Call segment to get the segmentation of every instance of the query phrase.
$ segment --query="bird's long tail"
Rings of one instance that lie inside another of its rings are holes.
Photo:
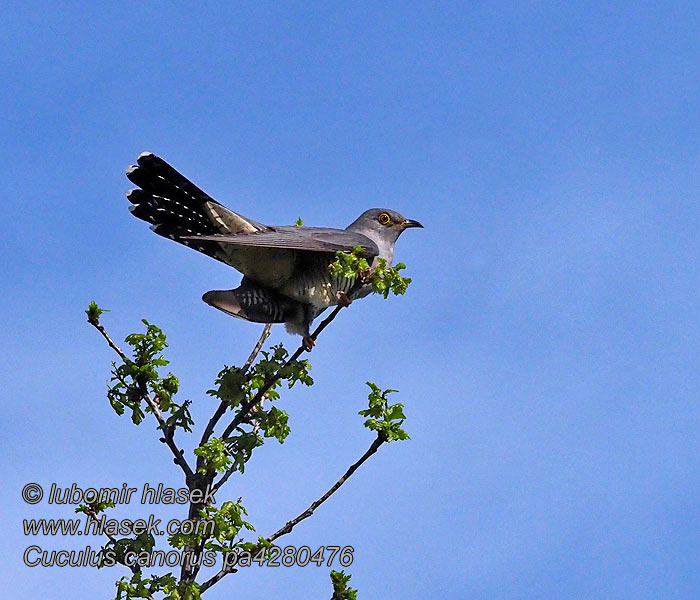
[[[151,153],[142,153],[137,160],[137,165],[129,167],[126,173],[129,180],[141,188],[127,191],[127,198],[132,204],[129,208],[133,215],[152,224],[151,228],[155,233],[196,249],[222,261],[221,249],[218,243],[210,241],[184,239],[189,236],[250,232],[261,230],[263,226],[232,211],[216,201],[162,159]]]

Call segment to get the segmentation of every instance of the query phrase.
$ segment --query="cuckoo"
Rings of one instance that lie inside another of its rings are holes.
[[[150,223],[153,232],[194,249],[233,267],[244,275],[237,289],[207,291],[202,298],[206,303],[235,317],[258,323],[284,323],[288,331],[302,335],[305,349],[310,350],[314,343],[309,329],[313,320],[331,305],[347,305],[353,300],[372,293],[372,285],[331,274],[329,267],[337,251],[350,251],[359,246],[371,266],[375,266],[379,257],[391,264],[396,240],[405,229],[422,226],[418,221],[407,219],[393,210],[377,208],[367,210],[345,229],[298,226],[267,226],[238,214],[213,199],[163,160],[152,153],[143,153],[127,171],[127,178],[140,188],[127,191],[131,214]]]

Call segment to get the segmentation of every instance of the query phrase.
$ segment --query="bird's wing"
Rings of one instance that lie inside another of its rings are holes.
[[[287,226],[270,228],[264,231],[236,234],[223,234],[192,236],[187,236],[182,239],[217,242],[222,245],[228,245],[242,247],[273,248],[329,253],[334,253],[338,251],[351,251],[358,246],[363,247],[366,258],[371,258],[379,254],[379,250],[376,244],[365,235],[347,230],[304,227]]]

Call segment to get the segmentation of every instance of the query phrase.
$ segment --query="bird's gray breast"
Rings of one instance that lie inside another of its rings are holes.
[[[331,255],[323,253],[312,253],[300,252],[295,273],[279,288],[278,292],[295,300],[319,308],[324,308],[337,304],[337,293],[341,291],[349,293],[355,282],[355,278],[334,277],[331,273],[328,266],[333,259]],[[352,297],[358,297],[354,293]]]

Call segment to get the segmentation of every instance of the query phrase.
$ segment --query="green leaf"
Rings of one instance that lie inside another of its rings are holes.
[[[204,459],[204,466],[197,470],[204,474],[212,471],[222,473],[226,471],[232,462],[229,450],[221,439],[215,437],[210,439],[207,443],[195,449],[194,454]]]
[[[110,312],[106,309],[99,308],[95,301],[91,301],[88,308],[85,312],[88,318],[87,319],[89,323],[96,325],[99,323],[99,318],[101,314],[105,312]]]
[[[347,585],[352,575],[346,575],[344,571],[339,571],[331,570],[330,575],[333,588],[333,593],[332,600],[356,600],[357,596],[357,590],[351,588]]]
[[[365,250],[359,246],[354,248],[352,252],[336,252],[334,261],[329,264],[329,270],[334,277],[354,281],[358,278],[371,284],[374,291],[380,294],[386,299],[390,293],[397,295],[404,294],[408,286],[412,282],[410,278],[402,277],[400,273],[406,267],[402,262],[392,267],[387,266],[387,261],[382,258],[377,258],[377,264],[371,269],[367,261],[363,256]]]
[[[172,400],[179,388],[178,378],[170,372],[164,378],[160,375],[159,368],[168,365],[169,361],[163,356],[162,351],[167,346],[166,337],[160,328],[143,319],[146,330],[142,333],[133,333],[126,336],[125,341],[131,347],[133,358],[124,360],[121,364],[113,363],[112,377],[108,386],[107,396],[111,406],[119,416],[129,409],[132,422],[137,425],[143,421],[146,412],[151,412],[151,408],[146,400],[148,395],[159,405],[159,409],[166,418],[166,423],[171,430],[180,428],[191,432],[192,420],[188,409],[189,401],[179,404]]]
[[[377,385],[371,382],[366,382],[371,391],[368,397],[369,405],[367,409],[359,410],[358,415],[366,417],[370,417],[364,421],[364,426],[371,430],[376,431],[388,442],[409,439],[409,434],[400,427],[406,418],[403,409],[403,404],[397,403],[389,406],[387,396],[398,391],[391,389],[382,390]]]
[[[273,406],[269,411],[262,411],[258,418],[258,422],[264,433],[264,437],[274,437],[282,444],[291,431],[288,425],[288,413]]]
[[[246,521],[247,512],[242,504],[229,501],[222,503],[221,509],[209,505],[200,511],[201,522],[207,523],[207,528],[201,528],[188,535],[177,533],[169,537],[169,542],[172,546],[177,548],[197,546],[203,542],[205,535],[208,539],[203,546],[208,549],[217,551],[230,550],[236,542],[240,532],[243,529],[254,531],[253,525]]]

